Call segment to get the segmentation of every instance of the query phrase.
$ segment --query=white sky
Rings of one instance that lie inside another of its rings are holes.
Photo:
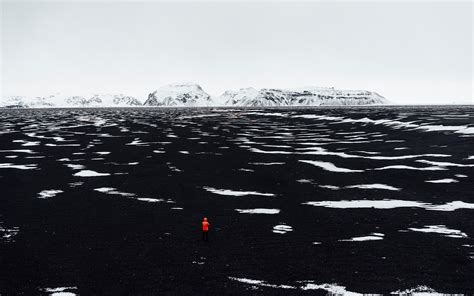
[[[142,100],[156,88],[169,83],[191,81],[198,83],[210,94],[217,95],[226,90],[252,86],[256,88],[270,87],[285,88],[304,86],[332,86],[342,89],[365,89],[375,91],[396,103],[473,103],[473,6],[472,2],[331,2],[194,2],[119,2],[109,1],[55,2],[1,1],[1,95],[43,95],[58,92],[77,94],[88,92],[107,92],[132,94]]]

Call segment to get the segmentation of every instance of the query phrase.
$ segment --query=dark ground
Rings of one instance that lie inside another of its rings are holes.
[[[77,287],[72,292],[83,295],[141,295],[164,294],[207,295],[242,294],[275,295],[326,294],[324,290],[283,289],[245,284],[228,278],[232,277],[262,280],[269,284],[301,286],[299,281],[310,280],[316,284],[336,283],[351,291],[362,293],[388,293],[424,285],[443,293],[474,293],[474,210],[430,211],[420,208],[374,209],[336,209],[302,205],[308,201],[363,199],[400,199],[440,204],[457,200],[474,203],[474,167],[450,166],[438,171],[396,170],[369,170],[378,167],[400,164],[419,167],[430,166],[415,160],[424,160],[474,165],[474,135],[367,124],[293,117],[299,114],[314,114],[352,118],[391,119],[408,122],[450,126],[465,125],[474,126],[474,107],[373,107],[365,108],[265,109],[254,113],[250,110],[216,112],[210,109],[126,109],[0,110],[0,150],[31,149],[35,154],[0,151],[0,163],[37,164],[37,169],[27,170],[0,168],[0,229],[18,229],[18,233],[10,239],[0,237],[0,295],[41,294],[49,287]],[[267,151],[301,152],[309,141],[329,151],[366,156],[362,151],[378,152],[384,156],[432,154],[450,154],[443,158],[424,156],[410,159],[378,160],[359,158],[343,158],[333,155],[270,154],[250,152],[251,147]],[[468,238],[450,238],[436,233],[400,232],[411,227],[420,228],[428,225],[442,225],[465,232]],[[317,185],[341,186],[379,183],[399,187],[401,191],[351,189],[331,190]],[[215,188],[275,193],[277,196],[223,196],[204,190],[206,186]],[[338,167],[365,170],[361,173],[334,173],[297,160],[330,161]],[[87,169],[112,175],[88,178],[72,176],[80,170],[72,170],[65,164],[82,164]],[[369,234],[373,232],[385,233],[384,240],[346,243],[338,240]],[[276,215],[240,214],[235,209],[274,208],[282,210]],[[200,220],[208,216],[211,227],[209,244],[201,241]],[[92,190],[101,187],[113,187],[121,192],[134,193],[134,197],[106,194]],[[273,226],[281,223],[291,225],[294,231],[284,234],[272,233]],[[54,189],[65,191],[47,199],[37,198],[40,191]],[[455,178],[459,183],[431,184],[425,180]],[[12,140],[41,141],[38,146],[24,146]],[[279,165],[256,165],[252,162],[284,162]],[[137,200],[137,198],[165,199],[155,203]],[[322,137],[340,141],[332,144],[316,139]],[[353,132],[367,139],[357,144]],[[148,145],[128,145],[136,138]],[[36,136],[63,137],[64,142]],[[97,155],[97,151],[109,151],[109,155]],[[283,145],[292,147],[275,147],[262,145]],[[72,188],[73,182],[85,182]],[[457,179],[456,173],[468,176]],[[312,180],[301,184],[300,179]]]

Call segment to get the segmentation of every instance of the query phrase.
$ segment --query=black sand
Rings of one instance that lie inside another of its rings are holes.
[[[0,163],[37,164],[37,169],[27,170],[0,168],[0,227],[11,229],[17,227],[18,233],[9,239],[0,239],[0,295],[41,294],[49,287],[76,287],[72,292],[83,295],[137,295],[170,294],[203,295],[244,294],[293,295],[327,293],[323,290],[286,289],[241,283],[228,277],[262,280],[269,284],[301,287],[306,280],[343,286],[349,291],[364,293],[388,293],[424,285],[442,293],[474,293],[474,209],[460,209],[453,211],[432,211],[421,208],[366,209],[337,209],[303,205],[304,202],[370,199],[393,199],[424,202],[437,205],[455,201],[474,203],[474,167],[449,166],[442,170],[371,169],[391,165],[430,167],[418,160],[474,165],[474,136],[467,134],[391,126],[293,117],[299,114],[313,114],[351,118],[387,119],[444,126],[474,125],[474,107],[372,107],[366,108],[273,109],[218,112],[209,109],[160,109],[0,110],[0,150],[31,149],[35,154],[20,152],[0,152]],[[320,146],[328,151],[364,156],[392,156],[434,154],[446,154],[450,157],[423,156],[409,159],[381,160],[362,158],[345,158],[335,155],[315,155],[259,153],[250,151],[252,147],[267,151],[305,152],[296,148],[310,147],[302,142],[325,143]],[[467,237],[454,238],[435,233],[407,232],[407,228],[421,228],[428,225],[442,225],[465,233]],[[331,190],[317,185],[345,186],[374,183],[392,185],[401,191],[350,189]],[[229,196],[213,194],[202,187],[272,193],[277,196]],[[365,171],[358,173],[331,172],[298,160],[314,160],[330,162],[339,167]],[[80,164],[89,170],[112,175],[96,177],[72,176],[78,172],[65,164]],[[384,234],[383,240],[355,242],[339,241],[375,232]],[[282,210],[279,214],[241,214],[234,209],[273,208]],[[209,243],[201,242],[200,221],[208,216],[211,230]],[[93,189],[110,186],[133,196],[106,194]],[[273,227],[282,223],[290,225],[293,231],[284,234],[272,233]],[[38,198],[39,192],[52,189],[65,191],[47,199]],[[452,178],[458,183],[436,184],[424,181]],[[24,146],[13,140],[40,141],[39,146]],[[368,139],[359,143],[351,137],[354,132]],[[334,144],[314,139],[320,137],[341,140]],[[128,145],[136,138],[147,145]],[[148,202],[137,198],[163,199],[161,202]],[[31,136],[61,137],[65,140],[37,138]],[[248,164],[263,162],[285,163],[270,165]],[[112,152],[105,156],[93,152]],[[78,186],[70,186],[76,182],[85,182]],[[380,152],[371,155],[363,152]]]

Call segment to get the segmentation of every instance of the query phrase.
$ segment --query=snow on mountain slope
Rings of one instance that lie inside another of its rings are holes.
[[[183,83],[181,84],[172,84],[164,86],[159,88],[155,91],[149,94],[148,98],[143,105],[148,106],[186,106],[190,107],[195,106],[210,106],[214,104],[209,94],[206,93],[198,84],[190,83]]]
[[[75,107],[122,107],[145,106],[159,106],[192,107],[215,106],[260,107],[287,106],[328,106],[379,105],[389,103],[385,98],[374,92],[362,90],[338,90],[333,88],[311,87],[292,89],[264,89],[244,88],[233,91],[229,90],[213,100],[197,83],[180,83],[163,86],[148,95],[148,98],[143,105],[136,98],[120,94],[103,94],[75,95],[69,96],[59,93],[48,96],[27,97],[11,96],[0,102],[0,107],[21,108]]]
[[[41,97],[32,97],[14,96],[8,97],[4,100],[0,101],[0,107],[19,108],[33,108],[70,107],[119,107],[140,106],[143,104],[134,97],[118,94],[96,94],[80,96],[81,95],[75,95],[69,96],[58,93],[52,95]]]
[[[332,88],[306,87],[308,88],[290,89],[262,89],[258,91],[252,88],[241,89],[237,91],[227,91],[219,97],[218,101],[223,103],[228,106],[243,106],[254,107],[277,106],[330,106],[353,105],[379,105],[389,103],[385,98],[374,92],[359,90],[339,90]]]
[[[106,106],[122,107],[133,106],[141,106],[142,104],[140,101],[135,98],[134,97],[121,94],[104,94],[100,95],[96,95],[92,96],[91,100],[95,99],[101,101],[101,105]]]
[[[232,91],[228,90],[223,93],[225,94],[223,94],[216,99],[216,104],[219,105],[231,105],[229,106],[235,105],[242,104],[242,102],[248,102],[253,100],[259,95],[259,91],[254,88],[250,87],[251,88],[243,88],[236,91]]]

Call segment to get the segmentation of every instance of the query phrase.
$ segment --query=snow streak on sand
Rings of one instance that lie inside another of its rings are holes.
[[[247,113],[242,113],[242,115],[255,115],[270,116],[283,117],[287,117],[288,115],[283,113],[275,112],[269,113],[271,112],[245,112]]]
[[[427,225],[429,226],[425,226],[422,228],[408,228],[409,230],[417,232],[432,233],[440,234],[447,237],[456,238],[468,238],[467,234],[459,230],[451,229],[448,228],[444,225]]]
[[[63,192],[62,190],[44,190],[40,192],[38,198],[46,199],[52,197],[53,197],[60,193],[64,193]]]
[[[424,163],[429,164],[434,166],[447,167],[474,167],[474,164],[462,164],[447,162],[440,162],[424,160],[416,160],[416,162]]]
[[[113,195],[118,195],[129,198],[139,201],[152,203],[165,202],[170,203],[174,203],[174,201],[170,200],[165,201],[164,199],[151,198],[141,197],[136,197],[136,194],[132,193],[122,192],[118,191],[116,188],[110,187],[102,187],[100,188],[96,188],[93,190],[103,193]]]
[[[277,165],[283,165],[286,163],[284,162],[266,162],[268,163],[264,162],[251,162],[247,164],[254,165],[260,165],[264,166]]]
[[[325,291],[330,295],[341,295],[358,296],[362,296],[363,294],[347,291],[345,287],[337,284],[316,284],[312,281],[299,281],[297,285],[291,285],[279,284],[281,285],[267,283],[267,281],[244,278],[232,277],[228,277],[230,280],[235,281],[255,287],[265,287],[279,289],[298,289],[306,291],[307,290],[321,290]]]
[[[318,185],[319,187],[333,190],[340,190],[341,188],[342,187],[331,185]]]
[[[136,200],[137,200],[145,202],[149,202],[153,203],[160,202],[164,202],[164,199],[147,198],[136,198]]]
[[[85,169],[85,166],[84,165],[76,164],[66,164],[66,166],[74,170],[81,170]]]
[[[469,127],[465,125],[461,126],[455,126],[433,125],[421,125],[410,122],[396,121],[398,120],[383,119],[375,120],[367,118],[356,119],[340,117],[319,115],[294,115],[293,118],[299,118],[314,119],[330,121],[337,121],[341,123],[368,123],[378,125],[383,125],[398,129],[399,128],[409,128],[422,130],[430,132],[433,131],[451,131],[455,133],[464,134],[474,134],[474,127]]]
[[[434,205],[426,209],[429,209],[427,210],[446,211],[452,211],[460,209],[474,209],[474,203],[468,203],[460,201],[453,201],[448,203],[440,205]]]
[[[460,209],[474,209],[474,204],[470,203],[466,203],[461,201],[455,201],[444,204],[434,205],[430,203],[427,203],[416,201],[398,200],[388,199],[382,200],[352,200],[330,201],[313,201],[302,203],[305,205],[309,205],[313,206],[322,207],[344,209],[366,208],[381,209],[387,209],[402,208],[406,207],[411,208],[422,208],[426,210],[441,211],[452,211]]]
[[[226,189],[218,189],[210,187],[203,187],[204,190],[214,193],[214,194],[232,196],[244,196],[249,195],[268,196],[275,196],[275,194],[269,193],[261,193],[253,191],[237,191]]]
[[[17,165],[12,163],[0,163],[0,169],[14,169],[27,170],[36,169],[37,167],[37,165],[35,164]]]
[[[358,155],[348,154],[344,152],[332,152],[325,149],[321,147],[310,147],[306,148],[300,148],[296,150],[311,150],[306,152],[301,152],[298,154],[311,155],[322,155],[337,156],[343,158],[359,158],[363,159],[382,160],[400,160],[417,158],[424,157],[450,157],[450,155],[444,154],[425,154],[411,155],[389,156],[364,156]]]
[[[90,170],[82,170],[79,172],[74,174],[74,176],[83,177],[95,177],[104,176],[108,176],[111,174],[107,173],[100,173]]]
[[[94,152],[95,154],[102,155],[107,155],[111,153],[112,152],[104,151],[100,151],[98,152]]]
[[[442,184],[451,183],[455,183],[460,182],[454,179],[448,178],[445,179],[433,180],[424,181],[430,183],[438,183]]]
[[[57,296],[74,296],[78,294],[71,292],[77,290],[77,287],[58,287],[56,288],[45,288],[44,291],[51,294],[48,295]]]
[[[411,296],[428,296],[426,295],[435,296],[443,296],[447,294],[438,293],[433,289],[428,287],[428,286],[421,285],[414,288],[403,290],[398,290],[390,293],[390,294],[395,295],[399,295],[406,296],[410,295]]]
[[[11,142],[18,143],[24,143],[20,146],[26,146],[24,147],[31,146],[37,146],[41,143],[38,141],[31,141],[19,140],[15,140]]]
[[[306,163],[319,167],[323,168],[325,170],[333,172],[341,172],[345,173],[354,172],[363,172],[363,170],[355,170],[346,168],[342,168],[338,167],[333,164],[329,162],[320,161],[304,160],[298,160],[301,162]]]
[[[269,284],[262,280],[258,280],[243,278],[231,277],[227,277],[230,279],[234,281],[237,281],[242,283],[251,285],[255,286],[266,287],[274,288],[289,289],[296,289],[296,287],[287,285],[277,285]]]
[[[266,154],[293,154],[293,152],[283,151],[267,151],[256,148],[250,148],[249,150],[252,152]]]
[[[369,189],[380,189],[387,190],[398,191],[402,189],[391,186],[383,184],[361,184],[359,185],[355,185],[345,186],[345,188],[350,188]]]
[[[384,234],[382,233],[372,233],[368,236],[354,237],[350,239],[343,239],[339,241],[342,241],[357,242],[368,241],[379,240],[383,240]]]
[[[11,153],[9,152],[18,153],[34,154],[37,153],[29,149],[16,149],[14,150],[0,150],[0,152],[6,152]]]
[[[347,291],[345,286],[341,286],[336,284],[315,284],[311,282],[309,282],[300,288],[303,290],[322,290],[326,291],[328,295],[335,295],[356,296],[361,296],[364,294],[348,291]]]
[[[139,138],[135,138],[132,142],[128,143],[124,144],[126,145],[139,146],[149,146],[149,143],[142,142]]]
[[[277,214],[281,211],[278,209],[260,208],[257,208],[253,209],[234,209],[238,212],[244,214]]]
[[[100,188],[95,188],[94,190],[99,192],[108,194],[117,195],[128,197],[133,197],[136,195],[132,193],[121,192],[116,190],[116,188],[108,187],[102,187]]]
[[[285,233],[289,232],[293,231],[292,227],[288,225],[284,224],[281,224],[274,226],[272,232],[274,233],[283,234],[287,234]]]
[[[0,241],[3,241],[8,243],[13,242],[14,242],[14,238],[18,233],[20,229],[19,228],[19,227],[6,228],[2,226],[0,221]]]
[[[375,170],[379,170],[396,169],[416,170],[437,171],[442,170],[447,170],[444,168],[436,166],[426,167],[416,167],[404,165],[391,165],[389,166],[382,167],[373,169]]]

